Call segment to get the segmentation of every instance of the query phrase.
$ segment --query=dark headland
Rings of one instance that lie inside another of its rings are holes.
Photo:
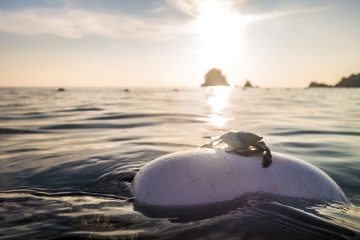
[[[343,77],[338,83],[333,86],[322,83],[311,82],[309,86],[307,87],[312,88],[327,88],[331,87],[340,88],[359,88],[360,86],[360,73],[356,74],[353,74],[348,77]]]
[[[228,81],[227,83],[226,77],[222,74],[221,70],[220,70],[216,68],[213,68],[209,70],[205,76],[205,82],[201,85],[202,87],[213,86],[229,86]]]

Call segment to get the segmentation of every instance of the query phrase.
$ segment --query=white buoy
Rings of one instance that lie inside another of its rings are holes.
[[[228,153],[221,149],[208,149],[204,148],[175,153],[160,157],[146,164],[136,175],[132,187],[132,191],[138,204],[161,207],[175,207],[201,205],[233,200],[247,193],[268,193],[290,197],[350,203],[338,185],[325,173],[316,167],[302,160],[273,152],[272,164],[266,168],[262,168],[262,155],[243,156],[233,153]]]

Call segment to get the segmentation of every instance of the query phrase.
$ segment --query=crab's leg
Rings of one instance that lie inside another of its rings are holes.
[[[272,162],[272,155],[269,149],[267,148],[264,157],[263,155],[263,160],[262,165],[264,168],[268,167]]]
[[[215,139],[208,143],[201,146],[200,148],[214,148],[216,144],[217,145],[218,145],[223,142],[222,139],[216,138],[218,139]]]
[[[212,142],[208,143],[207,143],[201,146],[200,148],[212,148],[213,144]]]
[[[258,142],[256,147],[259,149],[261,149],[262,152],[265,151],[265,153],[263,157],[262,167],[263,166],[265,168],[269,166],[272,162],[272,155],[270,150],[263,141],[259,141],[261,142]]]

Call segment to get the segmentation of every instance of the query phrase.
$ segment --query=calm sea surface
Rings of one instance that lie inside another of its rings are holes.
[[[0,239],[232,239],[360,239],[360,89],[300,89],[296,90],[276,89],[253,89],[247,90],[227,88],[187,89],[131,89],[127,92],[120,88],[71,88],[62,93],[49,88],[1,88],[0,96]],[[251,131],[264,137],[264,141],[273,150],[303,159],[319,167],[334,179],[352,202],[352,207],[333,203],[250,194],[237,202],[229,205],[181,214],[161,213],[154,217],[137,208],[130,190],[131,181],[138,169],[151,160],[168,153],[195,148],[208,142],[209,138],[233,129]]]

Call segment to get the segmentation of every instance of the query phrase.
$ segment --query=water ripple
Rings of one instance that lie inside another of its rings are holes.
[[[59,124],[42,127],[39,129],[50,130],[55,130],[76,129],[125,129],[141,127],[156,125],[160,124],[159,123],[151,122],[145,122],[143,123],[122,124],[111,124],[93,123],[73,124]]]
[[[55,112],[78,112],[93,111],[101,111],[105,109],[92,107],[84,108],[80,107],[78,108],[68,109],[62,110],[58,110]]]
[[[275,132],[271,133],[271,135],[286,136],[307,135],[339,135],[356,136],[360,136],[360,132],[352,131],[333,131],[315,130],[298,130],[296,131],[291,131]]]
[[[115,115],[105,116],[90,118],[87,120],[114,120],[123,119],[142,118],[148,118],[167,117],[203,117],[199,115],[187,114],[161,113],[145,113],[141,114],[137,113],[132,113],[134,114],[121,114]]]
[[[0,128],[0,134],[35,134],[48,133],[44,131],[38,131],[25,129],[21,129],[5,128]]]

